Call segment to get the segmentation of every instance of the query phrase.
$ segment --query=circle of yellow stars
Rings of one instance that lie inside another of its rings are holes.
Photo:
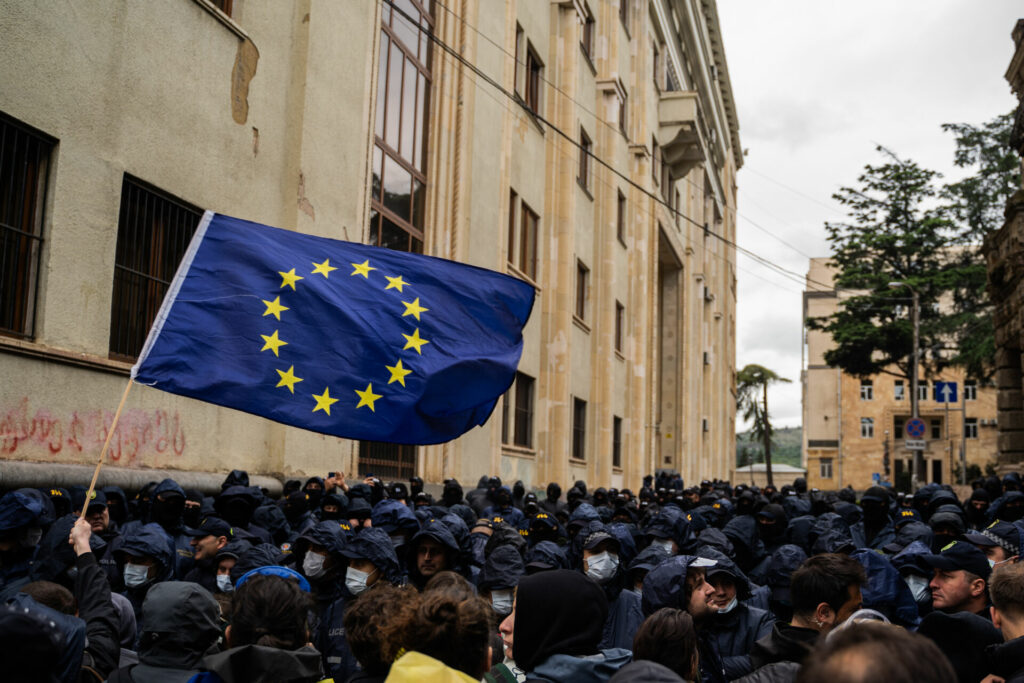
[[[375,402],[382,398],[384,394],[374,393],[372,382],[368,382],[365,389],[353,389],[358,398],[355,409],[366,407],[375,413]],[[305,381],[296,375],[294,365],[290,365],[287,370],[275,369],[279,376],[276,388],[286,388],[294,396],[296,384]],[[405,388],[405,378],[414,372],[399,359],[392,365],[384,365],[389,374],[388,385],[396,382]],[[315,402],[311,412],[322,411],[330,416],[332,406],[341,399],[330,395],[329,387],[324,387],[323,393],[311,395]],[[280,338],[280,331],[276,328],[271,335],[261,335],[263,342],[261,352],[270,351],[279,359],[281,347],[287,346],[288,342]],[[278,322],[282,321],[281,314],[292,309],[281,303],[281,296],[277,295],[273,300],[261,300],[266,307],[262,317],[273,316]],[[422,347],[431,342],[421,337],[419,328],[415,327],[412,334],[401,334],[406,339],[402,351],[413,350],[422,356]],[[416,297],[411,301],[400,301],[405,309],[401,317],[412,316],[418,323],[422,320],[421,315],[431,310],[421,305],[420,298]],[[296,284],[307,277],[296,273],[296,267],[286,271],[278,271],[282,279],[279,289],[297,291]],[[312,262],[313,268],[307,276],[321,275],[326,279],[338,268],[330,264],[330,260],[325,258],[322,263]],[[369,281],[371,271],[379,270],[366,260],[361,263],[350,263],[353,268],[350,277],[362,277]],[[403,295],[405,287],[413,287],[399,275],[395,276],[383,275],[388,283],[385,287],[385,291],[393,289]]]

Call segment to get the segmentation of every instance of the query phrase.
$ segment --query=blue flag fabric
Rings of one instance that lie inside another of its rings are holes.
[[[510,276],[438,258],[302,234],[208,212],[203,217],[132,372],[133,380],[159,389],[259,415],[289,425],[346,438],[409,444],[429,444],[446,442],[487,421],[498,399],[513,382],[522,349],[522,329],[530,316],[535,294],[533,286]]]

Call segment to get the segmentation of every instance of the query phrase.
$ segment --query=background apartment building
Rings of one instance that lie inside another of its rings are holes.
[[[1,0],[0,212],[3,265],[0,275],[0,431],[1,485],[79,480],[98,454],[131,366],[203,208],[311,234],[426,253],[513,274],[535,284],[538,293],[517,378],[487,424],[444,446],[409,447],[339,440],[143,387],[134,388],[113,440],[109,463],[130,483],[151,478],[137,468],[189,470],[195,487],[216,487],[228,469],[286,477],[337,470],[439,481],[452,475],[468,485],[487,472],[541,487],[549,480],[636,487],[643,475],[660,467],[678,469],[686,479],[728,475],[734,455],[735,253],[736,172],[742,162],[736,117],[714,1],[690,0],[349,1],[167,0],[162,2],[38,3]]]
[[[830,491],[850,485],[859,490],[873,485],[873,476],[899,484],[909,478],[911,453],[904,445],[909,437],[904,427],[911,416],[911,385],[905,378],[884,374],[863,379],[851,376],[825,364],[824,355],[832,346],[831,336],[824,332],[805,329],[805,353],[802,374],[804,462],[809,486]],[[934,377],[918,377],[918,412],[926,427],[924,456],[926,471],[923,481],[957,484],[953,476],[963,446],[967,462],[983,469],[987,463],[995,463],[997,449],[996,390],[992,385],[967,377],[959,368],[951,368]],[[836,311],[845,292],[835,289],[823,290],[817,283],[833,283],[834,270],[828,265],[830,258],[813,258],[810,263],[803,299],[803,319],[826,316]],[[935,382],[956,382],[958,395],[955,403],[939,402]]]

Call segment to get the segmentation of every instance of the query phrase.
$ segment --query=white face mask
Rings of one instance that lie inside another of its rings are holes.
[[[231,592],[235,589],[229,574],[221,574],[216,577],[217,588],[222,592]]]
[[[619,559],[617,555],[607,551],[603,551],[590,557],[586,560],[588,567],[586,575],[599,583],[604,583],[610,580],[615,576],[619,563]]]
[[[126,562],[123,575],[124,582],[127,587],[137,587],[145,584],[148,580],[149,567],[145,565],[139,565]]]
[[[367,582],[369,577],[378,570],[370,573],[364,572],[353,567],[349,567],[346,572],[346,587],[352,594],[357,596],[364,592],[368,587]]]
[[[915,574],[908,574],[904,579],[911,591],[916,602],[921,603],[929,601],[930,597],[929,579]]]
[[[307,578],[314,579],[319,577],[325,573],[324,567],[325,557],[315,552],[309,551],[306,555],[303,561],[303,572]]]
[[[673,544],[674,542],[670,539],[657,539],[652,542],[652,544],[662,547],[670,556],[675,554],[674,551]]]
[[[492,607],[498,615],[506,616],[512,612],[513,602],[512,590],[494,590],[491,595]]]
[[[716,611],[720,614],[726,614],[734,610],[738,604],[738,600],[735,596],[724,608],[720,608]]]

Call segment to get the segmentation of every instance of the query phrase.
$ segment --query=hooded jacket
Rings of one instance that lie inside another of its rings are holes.
[[[490,591],[498,589],[508,589],[516,587],[525,571],[524,559],[517,549],[511,546],[506,545],[495,548],[486,558],[484,566],[480,576],[479,585],[480,591]]]
[[[518,587],[512,658],[527,674],[527,680],[548,681],[605,681],[630,660],[629,652],[624,650],[598,651],[598,645],[608,610],[607,601],[599,585],[579,572],[564,570],[553,570],[522,578]]]
[[[324,611],[313,635],[312,642],[321,654],[324,671],[336,681],[344,681],[359,670],[359,664],[348,645],[343,620],[348,607],[357,599],[344,584],[344,577],[339,577],[339,595]],[[402,579],[399,563],[389,537],[382,529],[371,527],[360,532],[351,543],[341,550],[341,554],[348,559],[366,559],[373,563],[381,575],[379,579],[398,585]]]
[[[215,645],[220,635],[220,608],[210,593],[203,588],[191,582],[167,581],[150,590],[143,605],[144,628],[139,650],[139,664],[119,670],[109,679],[110,683],[133,681],[140,683],[184,683],[199,671],[199,663],[208,650]]]
[[[323,679],[320,661],[320,655],[313,647],[307,646],[294,650],[286,650],[250,644],[230,649],[204,658],[201,664],[205,672],[194,678],[195,683],[315,683]]]
[[[420,573],[417,568],[417,558],[414,550],[420,541],[426,538],[432,539],[441,545],[445,550],[447,566],[449,570],[459,572],[458,560],[460,552],[458,544],[446,525],[438,520],[432,520],[413,536],[409,544],[410,552],[408,553],[407,566],[409,582],[422,591],[427,581]]]
[[[715,642],[729,681],[751,672],[753,668],[749,654],[755,642],[771,633],[775,618],[769,611],[748,605],[743,602],[751,596],[751,586],[749,580],[731,559],[714,549],[705,547],[698,550],[698,556],[717,561],[716,565],[707,570],[708,579],[717,574],[727,574],[736,586],[737,605],[729,612],[712,614],[706,625],[707,630]]]
[[[645,616],[649,616],[664,606],[684,610],[688,608],[685,584],[690,565],[699,558],[691,555],[676,555],[663,562],[649,572],[643,582],[642,609]],[[727,680],[723,664],[715,640],[707,630],[703,629],[698,632],[698,647],[702,680],[706,682],[722,682]]]
[[[734,558],[738,566],[746,572],[756,566],[766,554],[763,543],[757,532],[757,520],[751,515],[739,515],[728,522],[722,530],[725,535],[733,545],[736,553]]]
[[[141,613],[142,605],[147,593],[155,584],[172,579],[173,575],[174,558],[166,531],[159,524],[149,523],[136,528],[125,535],[119,548],[114,551],[119,569],[123,570],[125,563],[125,555],[129,554],[137,557],[146,556],[152,557],[159,564],[155,578],[139,587],[126,587],[123,594],[131,601],[140,629],[142,624]]]
[[[540,541],[527,550],[525,560],[525,571],[529,574],[539,570],[552,569],[569,569],[568,561],[561,547],[551,541]]]
[[[262,493],[258,488],[235,485],[223,490],[221,494],[216,498],[214,505],[217,514],[224,519],[236,529],[241,529],[256,537],[260,542],[272,543],[273,539],[269,531],[252,523],[253,514],[262,501]]]
[[[16,671],[20,680],[29,680],[29,672],[34,673],[33,680],[49,683],[77,683],[81,669],[86,641],[86,624],[82,619],[56,611],[37,602],[26,594],[18,593],[4,605],[0,605],[0,651],[5,655],[4,670],[9,675]]]
[[[920,623],[918,608],[911,591],[894,565],[888,559],[874,551],[862,549],[851,554],[852,558],[860,562],[864,567],[868,581],[862,586],[863,608],[874,609],[886,616],[892,623],[908,628],[914,628]]]

